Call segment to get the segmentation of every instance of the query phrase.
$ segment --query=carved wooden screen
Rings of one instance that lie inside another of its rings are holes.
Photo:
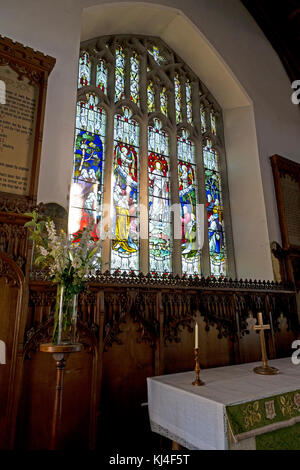
[[[22,360],[18,354],[18,346],[23,343],[24,331],[24,312],[25,308],[24,301],[24,276],[21,270],[12,259],[0,252],[0,340],[5,343],[5,364],[0,364],[0,401],[1,405],[0,422],[0,449],[13,448],[14,439],[15,425],[20,388],[20,384],[22,367]]]

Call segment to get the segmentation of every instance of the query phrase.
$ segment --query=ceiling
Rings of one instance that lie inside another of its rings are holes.
[[[278,54],[291,80],[300,80],[300,0],[279,0],[274,1],[266,0],[241,0],[244,5],[254,18]]]

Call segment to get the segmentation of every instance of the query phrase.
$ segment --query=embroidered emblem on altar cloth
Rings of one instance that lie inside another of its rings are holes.
[[[265,402],[266,418],[271,420],[275,418],[276,417],[275,406],[274,400],[270,400]]]

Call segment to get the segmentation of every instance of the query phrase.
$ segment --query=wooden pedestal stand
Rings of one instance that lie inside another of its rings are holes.
[[[53,354],[53,357],[56,362],[56,386],[53,413],[51,427],[50,445],[49,449],[54,451],[57,447],[57,443],[60,426],[61,422],[62,408],[63,386],[64,369],[65,369],[67,358],[70,353],[80,352],[82,345],[78,343],[74,344],[65,344],[57,345],[50,343],[40,344],[40,351]]]

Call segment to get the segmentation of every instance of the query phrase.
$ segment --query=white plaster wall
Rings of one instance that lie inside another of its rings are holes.
[[[67,207],[67,188],[71,180],[76,89],[77,61],[80,41],[98,35],[125,32],[160,35],[194,70],[217,98],[224,111],[225,132],[233,228],[238,277],[272,278],[269,242],[273,240],[281,241],[269,157],[275,152],[300,162],[300,110],[290,100],[291,90],[289,80],[275,52],[254,21],[238,0],[147,0],[142,3],[134,1],[128,6],[127,2],[91,0],[11,0],[1,6],[0,33],[57,58],[57,63],[50,77],[46,113],[38,198],[46,203],[54,201]],[[124,15],[105,15],[106,4],[121,3],[124,8]],[[139,11],[142,7],[148,11],[148,16],[141,18]],[[157,3],[169,7],[174,10],[161,9]],[[82,18],[82,29],[80,38],[80,27]]]

